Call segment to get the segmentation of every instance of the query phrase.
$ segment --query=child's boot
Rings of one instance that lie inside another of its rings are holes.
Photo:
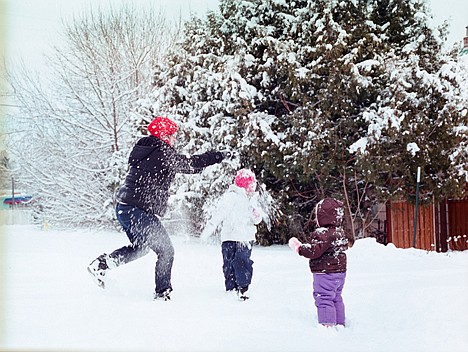
[[[248,287],[244,287],[246,288],[239,288],[237,291],[237,295],[239,300],[244,301],[250,298],[249,297],[247,290],[248,290]]]

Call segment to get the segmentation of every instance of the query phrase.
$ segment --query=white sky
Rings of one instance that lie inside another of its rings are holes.
[[[187,20],[192,12],[201,16],[208,11],[217,9],[219,0],[0,0],[0,4],[5,2],[7,6],[0,6],[0,33],[6,34],[6,46],[0,54],[7,57],[8,61],[23,58],[27,64],[44,61],[43,54],[58,41],[57,35],[60,31],[62,22],[92,8],[111,6],[115,8],[122,4],[134,4],[139,7],[150,7],[165,13],[168,17],[176,19],[180,16]]]
[[[23,58],[28,63],[39,63],[44,60],[43,55],[57,40],[57,34],[60,28],[61,21],[88,9],[92,6],[108,6],[111,2],[113,7],[123,3],[133,3],[138,6],[147,6],[151,4],[153,8],[160,9],[169,17],[177,18],[180,14],[183,18],[188,18],[191,11],[201,16],[209,10],[217,10],[219,0],[74,0],[0,0],[0,16],[0,33],[6,34],[7,44],[0,52],[1,56],[7,56],[8,61]],[[445,20],[450,20],[450,30],[449,43],[461,43],[466,33],[466,26],[468,26],[468,0],[426,0],[430,3],[436,24],[440,24]]]

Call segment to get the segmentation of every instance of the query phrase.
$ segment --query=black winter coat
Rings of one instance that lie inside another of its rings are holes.
[[[138,207],[151,214],[163,216],[166,210],[169,196],[169,190],[171,183],[175,177],[176,173],[182,173],[191,174],[200,172],[206,167],[223,161],[223,154],[220,152],[208,152],[190,157],[185,156],[176,152],[174,148],[165,142],[153,136],[140,138],[130,154],[128,162],[130,167],[123,186],[119,190],[116,197],[118,202]]]

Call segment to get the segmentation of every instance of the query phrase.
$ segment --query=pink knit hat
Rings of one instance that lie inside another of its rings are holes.
[[[255,174],[250,170],[248,169],[242,169],[237,172],[237,174],[235,178],[235,185],[241,188],[245,188],[248,193],[253,193],[255,190],[257,183]]]

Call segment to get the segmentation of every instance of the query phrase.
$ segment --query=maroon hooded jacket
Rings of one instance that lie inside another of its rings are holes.
[[[326,198],[318,203],[314,210],[318,227],[315,231],[307,235],[308,242],[301,245],[298,252],[300,255],[310,259],[309,264],[310,270],[314,273],[328,273],[345,272],[347,263],[345,251],[348,247],[348,240],[341,225],[344,215],[344,210],[342,202],[331,198]]]

